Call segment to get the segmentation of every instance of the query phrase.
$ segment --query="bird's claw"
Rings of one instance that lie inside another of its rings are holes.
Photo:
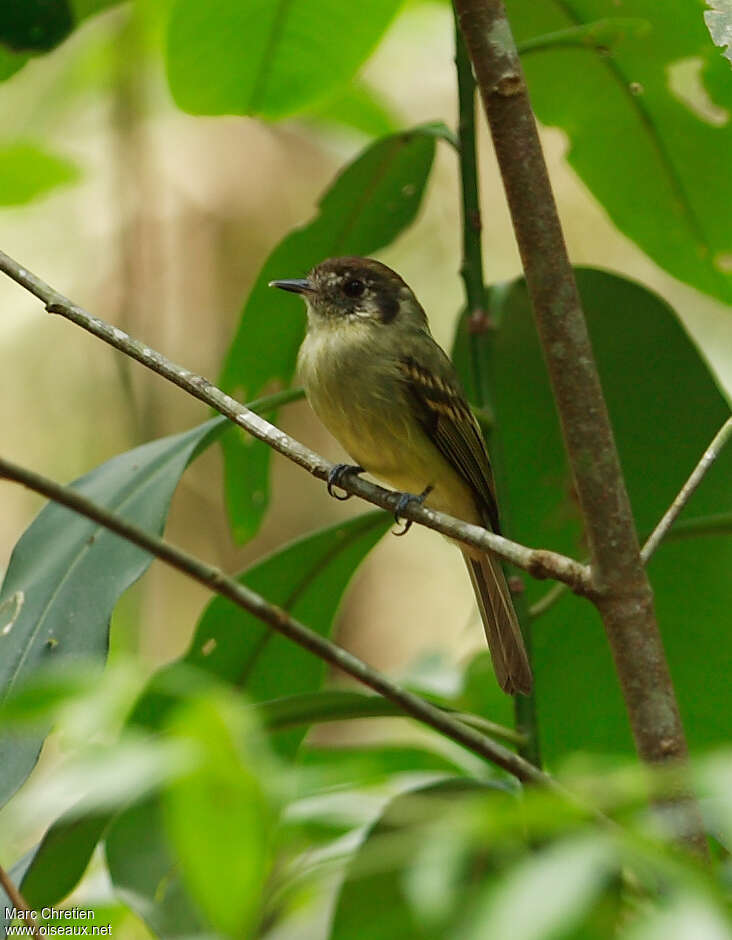
[[[430,484],[423,492],[418,495],[407,493],[401,493],[395,508],[394,517],[395,521],[398,525],[402,524],[402,514],[409,504],[413,502],[422,505],[428,494],[434,489]],[[393,534],[398,537],[403,536],[408,532],[412,525],[412,520],[403,520],[403,528],[393,531]]]
[[[358,465],[352,465],[341,463],[334,466],[328,474],[327,481],[327,491],[330,496],[340,501],[345,501],[350,498],[352,494],[345,492],[340,496],[333,488],[340,487],[344,474],[351,471],[357,474],[363,472],[364,468]]]

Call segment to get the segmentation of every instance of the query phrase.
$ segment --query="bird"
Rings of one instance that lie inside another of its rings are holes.
[[[331,495],[346,471],[366,472],[402,493],[396,515],[413,498],[432,508],[500,534],[500,525],[493,474],[485,443],[450,359],[432,336],[425,311],[406,282],[395,271],[375,259],[351,256],[324,259],[303,278],[272,280],[270,286],[301,295],[307,306],[307,329],[298,354],[297,369],[311,408],[356,463],[338,465],[330,473],[327,487]],[[494,554],[458,543],[468,568],[499,686],[508,694],[529,694],[534,679],[501,561]]]

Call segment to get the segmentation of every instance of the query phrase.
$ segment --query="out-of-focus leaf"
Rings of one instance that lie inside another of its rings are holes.
[[[709,894],[685,892],[658,910],[647,912],[638,918],[623,935],[628,940],[693,940],[732,940],[732,927],[722,911],[712,901]]]
[[[42,510],[15,546],[0,594],[3,628],[0,637],[0,700],[5,699],[28,675],[52,662],[60,664],[84,658],[101,661],[106,655],[109,619],[119,595],[145,572],[152,559],[148,554],[100,526],[52,502]],[[80,493],[150,531],[160,532],[175,488],[188,463],[212,442],[224,425],[223,419],[214,419],[190,431],[152,442],[109,460],[72,484]],[[36,762],[46,731],[4,733],[0,739],[0,802],[5,802],[25,779]]]
[[[62,817],[53,824],[34,851],[32,860],[19,885],[20,889],[32,909],[55,905],[70,893],[84,874],[94,850],[111,819],[111,814],[72,814],[71,818]]]
[[[435,126],[427,126],[383,139],[371,145],[344,169],[320,200],[318,214],[310,223],[286,236],[267,259],[244,307],[239,327],[227,355],[219,383],[226,391],[246,402],[274,383],[289,384],[294,373],[297,351],[305,333],[305,317],[301,301],[267,287],[272,279],[301,276],[324,258],[341,255],[369,255],[393,241],[415,218],[432,165],[435,149]],[[242,542],[256,533],[268,505],[269,448],[241,433],[224,438],[227,505],[235,537]],[[442,125],[437,125],[437,133],[450,134]]]
[[[382,136],[393,133],[397,130],[398,122],[382,101],[377,97],[376,93],[364,84],[353,82],[339,90],[335,96],[326,100],[307,112],[306,117],[328,124],[335,124],[353,128],[374,137]]]
[[[367,16],[360,7],[335,0],[247,0],[177,0],[169,21],[166,58],[168,79],[173,97],[180,108],[195,114],[254,114],[277,118],[297,112],[348,81],[369,55],[400,7],[400,0],[370,0]]]
[[[81,174],[75,164],[66,158],[55,155],[34,144],[18,142],[0,149],[0,206],[9,206],[27,203],[59,186],[76,182]]]
[[[315,747],[305,744],[298,755],[298,765],[315,773],[315,779],[322,779],[326,788],[348,785],[353,787],[367,785],[405,773],[431,772],[461,775],[465,770],[448,756],[426,748],[408,746],[396,744],[337,747]]]
[[[9,49],[18,52],[48,52],[65,39],[80,21],[90,15],[120,2],[120,0],[5,0],[0,21],[0,42]]]
[[[187,893],[180,878],[177,862],[164,835],[163,810],[158,799],[154,798],[122,813],[111,826],[105,841],[106,861],[115,889],[123,901],[141,917],[155,934],[164,938],[181,938],[210,933],[211,929],[200,910]]]
[[[220,934],[237,938],[250,935],[260,907],[262,890],[270,865],[270,846],[274,816],[265,780],[272,775],[265,772],[251,739],[256,730],[242,704],[209,698],[187,704],[175,714],[169,729],[173,737],[196,746],[201,760],[196,768],[170,785],[165,794],[166,826],[186,883],[212,925]],[[270,778],[268,784],[271,791],[277,789]]]
[[[455,934],[455,940],[482,940],[488,936],[509,937],[513,940],[542,940],[546,937],[566,936],[569,929],[588,911],[615,868],[615,853],[612,843],[596,831],[560,842],[534,854],[509,873],[488,886],[474,908],[470,908],[462,926]]]
[[[447,800],[453,807],[462,799],[489,792],[490,786],[466,779],[448,779],[404,793],[390,802],[380,819],[370,828],[350,864],[338,897],[329,936],[330,940],[399,940],[406,937],[422,940],[439,940],[446,936],[445,924],[423,918],[413,903],[407,888],[406,875],[429,832],[428,824],[439,818]],[[455,858],[456,864],[449,873],[443,869],[444,874],[466,882],[485,877],[484,865],[475,865],[473,872],[459,871],[461,859]],[[494,794],[501,799],[513,799],[497,786]],[[379,917],[368,916],[373,911],[379,911]]]
[[[322,635],[328,635],[343,593],[356,567],[390,525],[390,516],[377,510],[297,540],[253,566],[240,577],[241,582],[284,609]],[[244,692],[254,702],[274,700],[283,696],[314,692],[324,677],[324,664],[313,655],[277,633],[243,610],[218,597],[207,607],[198,623],[192,643],[182,662],[225,681]],[[165,691],[165,670],[148,694],[143,697],[133,716],[136,722],[155,727],[177,695]],[[294,754],[307,729],[301,726],[279,733],[274,740],[276,749],[283,754]]]
[[[62,41],[72,29],[74,20],[68,0],[5,0],[2,17],[0,19],[0,41],[10,49],[16,51],[47,51]]]
[[[526,55],[523,61],[535,110],[543,124],[560,127],[569,137],[568,161],[609,214],[613,222],[659,265],[676,277],[729,303],[732,298],[732,230],[724,207],[732,204],[732,175],[727,170],[732,149],[732,84],[729,80],[729,65],[710,42],[698,4],[680,0],[625,0],[620,8],[602,0],[575,0],[571,4],[545,0],[516,0],[509,11],[512,28],[518,42],[589,23],[616,12],[650,22],[651,30],[642,35],[630,33],[609,50],[555,47]]]
[[[577,278],[639,532],[651,531],[730,412],[706,366],[666,303],[639,285],[602,271],[579,269]],[[587,553],[545,367],[522,281],[497,294],[501,325],[495,337],[492,364],[486,360],[492,375],[497,422],[492,446],[500,448],[506,476],[503,497],[511,527],[508,534],[522,543],[554,549],[581,559]],[[659,622],[690,743],[697,748],[730,740],[732,636],[723,627],[729,618],[732,537],[720,534],[667,542],[661,546],[649,565]],[[533,625],[533,652],[543,752],[550,763],[576,749],[604,752],[633,751],[628,724],[604,630],[592,605],[567,593]],[[732,504],[732,450],[728,448],[718,459],[680,517],[689,519],[727,510]],[[534,603],[549,587],[526,577],[527,597]],[[460,359],[461,373],[471,365]]]
[[[28,55],[21,53],[13,53],[0,45],[0,81],[3,81],[10,77],[23,67],[28,60]]]
[[[732,0],[706,0],[707,5],[713,9],[704,12],[704,19],[714,44],[724,50],[723,55],[732,63]]]

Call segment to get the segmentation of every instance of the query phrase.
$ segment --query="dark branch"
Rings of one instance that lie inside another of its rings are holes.
[[[393,703],[404,713],[429,726],[478,755],[504,769],[522,781],[554,786],[549,777],[514,753],[419,697],[403,689],[350,653],[316,633],[290,616],[285,610],[269,603],[261,596],[215,568],[99,506],[72,489],[58,484],[27,469],[0,458],[0,477],[16,482],[92,520],[129,541],[233,603],[322,660],[340,669]]]

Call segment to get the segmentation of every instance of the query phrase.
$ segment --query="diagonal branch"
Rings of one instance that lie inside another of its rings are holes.
[[[715,436],[686,482],[647,540],[641,551],[642,563],[647,564],[649,560],[671,528],[679,515],[701,482],[707,472],[732,436],[732,416],[724,424]]]
[[[401,687],[341,647],[324,638],[292,617],[283,609],[271,604],[261,596],[222,572],[154,535],[148,533],[88,499],[71,488],[63,486],[0,457],[0,477],[16,482],[98,523],[245,610],[267,625],[329,664],[340,669],[393,703],[404,713],[427,725],[476,754],[504,769],[522,781],[555,786],[551,778],[516,754],[451,715]]]
[[[501,172],[529,292],[589,542],[595,600],[607,634],[639,755],[648,762],[684,761],[688,753],[679,710],[655,614],[652,591],[641,560],[634,521],[573,271],[569,260],[521,64],[502,0],[453,0],[476,76]],[[681,797],[689,844],[706,856],[706,843],[697,806]]]
[[[42,940],[42,935],[32,911],[20,890],[15,884],[6,870],[0,865],[0,885],[16,911],[22,912],[32,935],[38,940]],[[6,909],[6,917],[9,915]]]
[[[93,316],[56,291],[31,272],[0,251],[0,269],[42,301],[49,312],[60,314],[207,404],[257,438],[319,479],[326,480],[333,467],[331,463],[229,396],[206,379],[175,363],[121,330]],[[590,571],[586,566],[555,552],[527,547],[486,530],[417,504],[413,501],[399,514],[404,518],[423,525],[451,538],[486,551],[491,551],[537,578],[551,578],[567,583],[575,593],[585,594],[590,592]],[[400,494],[390,491],[350,473],[345,475],[339,487],[381,508],[395,513]]]

